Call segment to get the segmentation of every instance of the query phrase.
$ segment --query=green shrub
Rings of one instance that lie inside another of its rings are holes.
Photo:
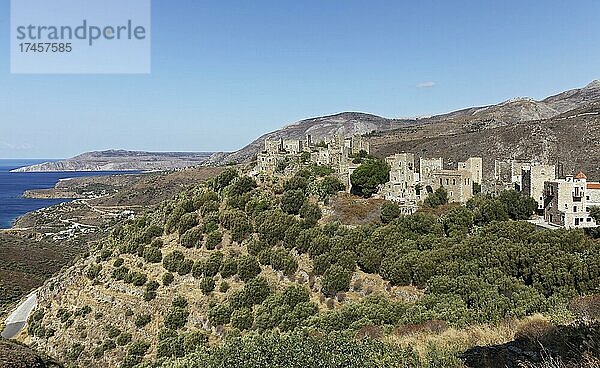
[[[298,263],[295,256],[288,251],[287,249],[283,248],[276,248],[271,251],[270,263],[273,269],[284,272],[285,275],[290,276],[296,272],[298,268]]]
[[[201,331],[195,331],[193,332],[187,333],[183,335],[184,344],[185,351],[187,354],[191,353],[195,351],[199,348],[208,345],[208,336],[205,332]]]
[[[170,285],[174,280],[174,275],[170,272],[168,272],[164,274],[162,280],[163,285],[166,286]]]
[[[233,293],[229,299],[229,303],[233,309],[239,309],[243,307],[251,308],[253,306],[261,303],[270,295],[271,291],[270,287],[267,281],[264,277],[257,277],[246,282],[246,283],[242,289]]]
[[[268,244],[265,242],[261,240],[256,239],[252,239],[246,242],[247,250],[250,255],[258,256],[262,251],[269,248]]]
[[[282,299],[284,303],[292,308],[301,303],[310,301],[310,296],[309,291],[306,287],[298,285],[293,285],[288,287],[283,291],[282,295]]]
[[[225,293],[229,290],[230,286],[226,281],[222,281],[220,285],[219,290],[221,293]]]
[[[141,328],[145,327],[147,324],[151,322],[151,316],[147,314],[143,314],[137,316],[134,323],[135,323],[136,327]]]
[[[120,365],[120,368],[133,368],[142,362],[142,358],[141,356],[133,355],[126,355],[123,359]]]
[[[102,266],[98,264],[94,264],[90,266],[89,266],[86,273],[86,277],[90,279],[91,280],[95,280],[99,275],[102,269]]]
[[[164,320],[165,327],[174,330],[176,330],[184,327],[187,322],[188,317],[189,313],[186,308],[176,307],[172,306],[165,317],[165,322]]]
[[[281,209],[285,212],[289,214],[295,215],[299,214],[300,209],[306,201],[306,196],[302,190],[291,190],[285,192],[283,197],[281,201]]]
[[[187,308],[188,304],[188,302],[186,298],[180,295],[179,295],[175,297],[172,302],[172,306],[178,308]]]
[[[164,257],[162,262],[165,269],[171,272],[178,272],[178,271],[185,259],[185,258],[182,252],[176,250],[168,254]]]
[[[424,205],[431,208],[436,208],[442,205],[448,204],[449,201],[448,194],[445,188],[443,186],[438,188],[435,192],[428,195],[424,201]]]
[[[197,226],[188,230],[180,237],[180,241],[183,246],[187,248],[200,248],[202,245],[203,235],[203,231],[201,227]]]
[[[111,339],[115,338],[121,334],[121,331],[116,327],[112,325],[107,325],[109,326],[106,326],[105,330],[107,333],[108,338]]]
[[[70,362],[76,362],[79,358],[81,354],[84,350],[84,346],[82,344],[78,343],[74,343],[71,347],[67,352],[66,354],[67,358]]]
[[[203,267],[204,269],[204,275],[209,277],[213,277],[217,275],[220,271],[223,259],[224,258],[223,253],[217,251],[210,254],[208,258],[206,259]]]
[[[116,280],[124,280],[127,276],[128,278],[129,271],[130,270],[126,267],[124,265],[113,270],[112,277]]]
[[[118,336],[116,340],[116,344],[120,346],[125,346],[131,342],[132,336],[130,333],[123,332]]]
[[[237,310],[234,310],[231,315],[231,323],[232,327],[236,328],[242,331],[252,328],[253,320],[254,320],[252,312],[250,308],[245,307]]]
[[[209,215],[216,214],[219,210],[220,205],[218,201],[216,200],[208,200],[210,201],[206,201],[202,206],[201,205],[200,212],[203,217],[207,217]]]
[[[158,358],[171,357],[176,357],[174,358],[182,357],[186,354],[185,349],[184,341],[183,337],[178,335],[175,331],[172,336],[166,336],[164,333],[159,339],[157,346],[157,354],[156,352]]]
[[[130,272],[129,274],[131,283],[135,286],[143,286],[147,281],[147,276],[144,274],[140,272]]]
[[[238,268],[237,260],[234,258],[225,258],[221,264],[220,273],[222,278],[228,278],[233,276],[237,274],[237,266]]]
[[[315,226],[321,217],[322,213],[319,206],[316,204],[307,202],[300,208],[300,217],[304,220],[306,225],[309,227]]]
[[[178,274],[182,276],[189,274],[191,272],[194,265],[194,261],[190,259],[186,259],[181,262],[179,267],[177,271]]]
[[[213,278],[211,277],[205,277],[201,280],[200,284],[200,288],[201,290],[204,294],[208,294],[215,290],[215,282]]]
[[[207,235],[206,248],[209,250],[213,250],[221,243],[223,239],[223,234],[219,231],[216,230],[211,232]]]
[[[177,227],[179,235],[181,236],[182,235],[187,231],[193,228],[197,225],[198,225],[198,218],[196,214],[194,213],[185,213],[179,220],[178,227]]]
[[[357,168],[351,175],[350,178],[352,186],[352,192],[365,197],[369,197],[374,194],[375,194],[379,186],[389,181],[390,166],[382,160],[373,158],[368,160]]]
[[[353,273],[337,265],[332,265],[324,274],[321,281],[322,285],[322,292],[326,295],[332,296],[341,291],[347,291],[349,290],[352,274]]]
[[[237,273],[242,281],[246,281],[255,277],[261,272],[260,264],[259,264],[257,259],[253,256],[242,256],[238,258],[237,265]]]
[[[219,304],[212,307],[209,311],[209,319],[210,323],[214,326],[224,325],[229,323],[231,318],[232,311],[231,307],[227,304]]]
[[[131,344],[128,350],[128,355],[133,356],[137,356],[139,357],[144,356],[149,349],[151,345],[147,342],[142,340],[139,340]]]
[[[246,176],[241,177],[234,178],[231,183],[226,189],[227,195],[230,196],[239,196],[251,191],[258,186],[256,182],[253,178]]]
[[[400,217],[401,213],[400,207],[396,203],[388,201],[385,201],[381,208],[381,221],[385,224],[392,222],[396,218]]]
[[[160,249],[152,246],[149,246],[145,247],[143,256],[146,262],[151,263],[160,263],[162,260],[162,253]]]

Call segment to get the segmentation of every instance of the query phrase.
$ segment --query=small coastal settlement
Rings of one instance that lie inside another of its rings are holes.
[[[419,157],[414,153],[402,152],[384,158],[389,170],[389,181],[378,186],[374,196],[395,202],[399,205],[402,214],[413,214],[428,196],[443,188],[450,202],[464,204],[477,193],[496,194],[503,190],[513,189],[534,199],[537,203],[537,223],[547,228],[590,228],[599,226],[591,213],[592,208],[600,206],[600,182],[590,182],[583,172],[566,175],[560,171],[560,166],[545,162],[514,160],[495,160],[492,174],[484,178],[483,161],[482,157],[469,157],[458,163],[446,162],[443,157]],[[358,135],[350,136],[337,136],[314,142],[312,136],[308,135],[303,139],[266,139],[264,150],[257,155],[255,168],[250,174],[260,180],[269,175],[291,176],[298,169],[301,162],[330,167],[350,193],[352,189],[352,175],[370,155],[370,145],[367,137]]]

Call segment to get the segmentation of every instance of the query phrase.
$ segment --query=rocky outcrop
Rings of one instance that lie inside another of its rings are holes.
[[[42,355],[27,347],[12,341],[0,339],[0,366],[4,368],[61,368],[62,366],[53,360]]]
[[[535,366],[548,367],[543,363],[554,362],[561,363],[551,366],[570,367],[595,367],[600,358],[600,323],[583,324],[568,326],[559,326],[551,329],[546,333],[535,338],[524,336],[502,345],[479,347],[474,347],[468,350],[460,356],[468,368],[514,368]]]

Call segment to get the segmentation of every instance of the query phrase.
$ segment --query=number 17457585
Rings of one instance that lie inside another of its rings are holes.
[[[19,46],[20,53],[70,53],[72,50],[72,43],[20,43]]]

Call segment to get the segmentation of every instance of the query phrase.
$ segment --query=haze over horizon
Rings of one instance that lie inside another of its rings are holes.
[[[152,73],[148,75],[10,75],[7,37],[0,38],[0,48],[4,50],[0,59],[0,120],[3,124],[0,136],[0,158],[66,158],[88,151],[111,149],[190,152],[195,151],[232,151],[242,147],[262,134],[301,119],[347,111],[359,111],[392,118],[433,115],[469,107],[493,104],[520,96],[540,99],[566,90],[583,87],[598,77],[599,49],[590,46],[598,43],[600,2],[587,0],[574,5],[556,0],[526,3],[513,0],[497,3],[466,1],[444,3],[425,1],[414,4],[380,1],[366,3],[356,0],[340,2],[307,1],[295,3],[268,1],[251,4],[239,1],[234,12],[229,4],[211,1],[178,0],[170,2],[154,0],[152,15]],[[0,25],[7,33],[10,29],[10,0],[0,0]]]

